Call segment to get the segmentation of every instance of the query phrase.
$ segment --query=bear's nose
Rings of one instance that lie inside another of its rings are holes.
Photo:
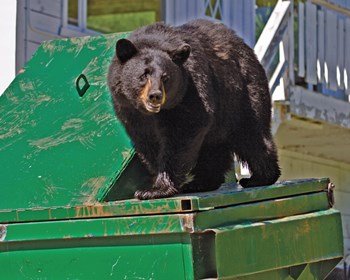
[[[160,104],[162,102],[163,94],[160,90],[154,90],[156,91],[152,91],[148,94],[148,98],[151,103],[156,104]]]

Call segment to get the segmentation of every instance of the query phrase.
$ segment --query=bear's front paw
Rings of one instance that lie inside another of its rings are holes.
[[[152,188],[148,190],[139,190],[135,192],[134,197],[140,200],[154,199],[159,198],[163,198],[170,197],[174,195],[178,192],[175,188],[169,188],[165,190],[161,189],[158,189]]]
[[[134,197],[141,200],[152,199],[170,197],[178,193],[178,191],[174,186],[174,184],[170,179],[167,173],[163,172],[163,173],[158,174],[153,187],[151,189],[147,190],[139,190],[135,192]]]

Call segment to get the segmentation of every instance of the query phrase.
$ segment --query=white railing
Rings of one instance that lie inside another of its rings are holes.
[[[298,76],[304,79],[310,88],[316,86],[318,91],[335,96],[342,99],[348,100],[350,93],[350,10],[332,3],[326,0],[312,0],[314,1],[299,2],[298,7],[299,44],[298,61]]]
[[[269,76],[269,83],[272,96],[274,100],[281,99],[285,99],[288,92],[289,87],[294,84],[294,38],[293,15],[293,1],[285,1],[279,0],[276,5],[267,23],[254,48],[256,54]]]

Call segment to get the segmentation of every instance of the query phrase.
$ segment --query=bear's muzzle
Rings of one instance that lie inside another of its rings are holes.
[[[152,89],[152,83],[150,78],[149,77],[145,86],[141,92],[140,97],[145,108],[148,112],[154,113],[158,113],[160,110],[162,105],[165,103],[166,99],[166,95],[163,83],[161,83],[161,89],[163,90],[156,89]]]

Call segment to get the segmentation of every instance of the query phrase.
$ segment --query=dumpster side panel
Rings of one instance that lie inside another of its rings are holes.
[[[12,251],[0,253],[1,273],[3,279],[126,279],[168,279],[172,280],[193,279],[191,268],[190,246],[182,243],[182,236],[172,236],[168,238],[157,238],[151,235],[143,238],[134,238],[133,242],[122,238],[114,238],[82,240],[69,240],[45,242],[35,245],[29,242],[11,245]]]
[[[274,270],[294,265],[319,261],[329,259],[341,258],[343,254],[343,246],[340,213],[335,210],[331,209],[329,210],[316,212],[309,214],[294,216],[281,219],[267,221],[250,224],[248,223],[230,227],[216,229],[216,252],[218,276],[223,277],[241,276],[269,270]]]

